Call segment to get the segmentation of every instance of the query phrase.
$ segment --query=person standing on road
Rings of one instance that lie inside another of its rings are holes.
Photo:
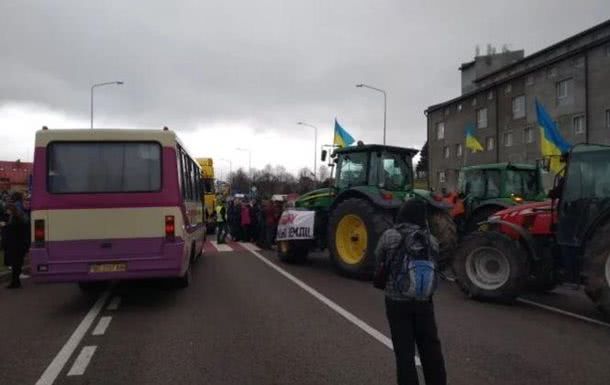
[[[217,243],[222,244],[226,243],[227,227],[227,213],[225,205],[223,201],[219,200],[217,205],[215,209],[216,216],[217,238]]]
[[[5,264],[11,267],[12,278],[10,284],[6,287],[9,289],[15,289],[21,287],[20,277],[25,256],[29,248],[30,239],[29,234],[29,226],[22,211],[17,208],[14,204],[7,205],[8,220],[2,231],[2,249],[4,253]]]
[[[429,233],[426,216],[427,203],[421,200],[414,199],[404,203],[397,213],[395,226],[385,231],[378,242],[375,252],[376,259],[375,284],[378,288],[384,287],[385,294],[386,314],[389,322],[396,360],[398,385],[419,384],[415,360],[415,346],[417,345],[423,369],[426,385],[446,385],[446,376],[445,365],[437,330],[432,299],[425,301],[415,300],[398,289],[398,280],[404,272],[403,253],[407,252],[416,259],[434,259],[438,257],[438,244],[433,236]]]
[[[250,206],[249,202],[245,201],[247,202],[242,202],[241,207],[240,215],[241,233],[240,239],[244,242],[249,242],[251,237],[251,223]]]

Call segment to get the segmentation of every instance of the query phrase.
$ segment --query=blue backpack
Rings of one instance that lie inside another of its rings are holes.
[[[404,237],[402,246],[398,257],[401,258],[399,271],[394,282],[396,291],[405,297],[415,301],[430,301],[437,287],[438,281],[438,273],[436,264],[432,259],[430,251],[432,246],[429,232],[417,231]]]

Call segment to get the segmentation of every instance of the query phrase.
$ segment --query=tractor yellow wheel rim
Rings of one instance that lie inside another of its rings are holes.
[[[339,258],[345,263],[352,265],[360,263],[364,258],[367,247],[368,236],[366,226],[363,220],[358,215],[350,214],[343,217],[339,222],[336,231],[336,246]]]

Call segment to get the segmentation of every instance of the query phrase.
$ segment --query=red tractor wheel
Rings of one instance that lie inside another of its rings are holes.
[[[478,231],[467,236],[459,246],[455,253],[454,268],[458,285],[469,297],[477,299],[507,302],[512,300],[522,293],[525,287],[529,271],[527,255],[516,241],[498,232],[492,231],[482,232]]]

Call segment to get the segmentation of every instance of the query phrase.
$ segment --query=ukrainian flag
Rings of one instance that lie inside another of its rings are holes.
[[[553,172],[558,173],[562,170],[564,165],[561,161],[561,155],[568,152],[571,146],[561,135],[556,125],[541,103],[540,104],[537,99],[535,102],[538,124],[540,128],[541,138],[540,144],[542,156],[550,158],[550,168]]]
[[[353,137],[337,122],[337,119],[335,119],[334,135],[334,139],[333,144],[339,147],[344,147],[350,145],[355,141]]]
[[[475,124],[469,124],[466,128],[466,147],[474,152],[481,151],[485,150],[481,144],[474,135]]]

